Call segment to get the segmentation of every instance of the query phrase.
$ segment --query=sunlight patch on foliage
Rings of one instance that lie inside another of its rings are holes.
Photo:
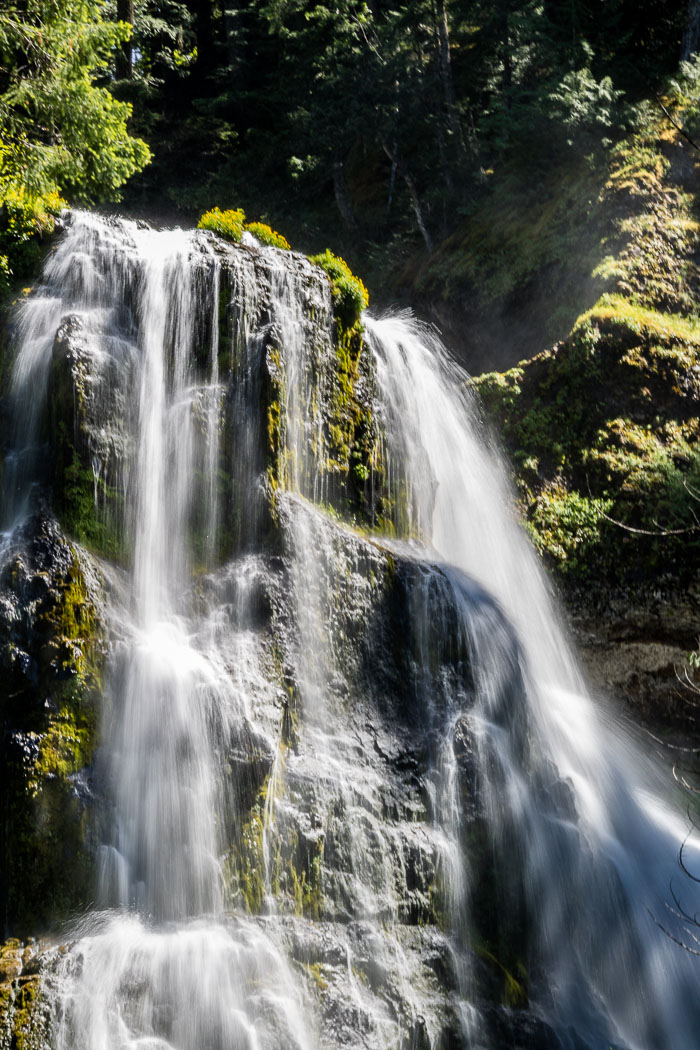
[[[318,255],[311,257],[311,261],[325,270],[331,280],[333,300],[336,312],[344,324],[348,327],[358,321],[363,310],[367,308],[369,301],[369,293],[362,280],[354,275],[345,261],[328,250]]]

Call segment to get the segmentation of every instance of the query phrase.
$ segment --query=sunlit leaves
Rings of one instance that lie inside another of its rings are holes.
[[[52,0],[48,3],[29,0],[23,5],[13,5],[0,13],[0,56],[4,91],[0,98],[0,135],[5,145],[0,176],[0,186],[18,185],[34,196],[58,191],[76,200],[92,202],[104,197],[113,198],[126,179],[149,161],[150,153],[145,143],[129,135],[127,125],[132,107],[117,100],[98,80],[110,66],[113,50],[130,35],[129,25],[104,21],[100,0]]]

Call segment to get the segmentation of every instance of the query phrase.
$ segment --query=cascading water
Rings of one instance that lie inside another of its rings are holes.
[[[110,649],[94,782],[100,845],[96,852],[98,910],[83,918],[51,981],[56,1050],[301,1050],[355,1048],[410,1050],[563,1050],[694,1050],[698,1025],[694,961],[654,924],[674,924],[665,904],[685,826],[664,798],[663,777],[588,699],[539,567],[514,519],[499,457],[487,448],[464,379],[431,333],[408,318],[365,319],[367,343],[356,360],[344,343],[340,375],[330,291],[325,277],[302,257],[250,244],[229,248],[205,233],[166,232],[75,213],[47,264],[43,284],[22,308],[11,397],[13,438],[4,473],[6,545],[45,496],[51,473],[43,446],[56,376],[68,360],[75,425],[94,488],[94,533],[117,566],[101,561]],[[351,513],[384,529],[367,532],[347,524],[351,471],[355,470]],[[366,465],[342,430],[350,420],[368,448]],[[354,382],[376,421],[350,400]]]
[[[492,678],[502,676],[500,652],[486,638],[473,654],[481,677],[475,708],[480,797],[493,848],[504,868],[517,867],[540,971],[532,985],[546,1016],[561,1028],[593,1034],[594,1046],[614,1040],[633,1047],[692,1047],[697,1043],[696,974],[691,960],[653,926],[653,915],[666,921],[668,888],[677,874],[677,848],[685,833],[682,823],[660,801],[664,790],[658,771],[590,701],[533,552],[510,513],[511,502],[501,462],[487,447],[463,375],[447,358],[435,335],[418,324],[401,317],[368,322],[368,335],[375,348],[386,407],[388,440],[401,450],[403,468],[413,490],[419,516],[451,580],[457,569],[469,574],[494,596],[514,627],[522,649],[526,712],[498,709]],[[519,738],[517,718],[526,721]]]

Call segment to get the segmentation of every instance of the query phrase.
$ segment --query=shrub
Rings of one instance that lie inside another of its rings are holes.
[[[217,207],[204,213],[199,220],[198,228],[212,231],[233,242],[240,242],[244,228],[245,215],[242,209],[229,210],[223,211]]]
[[[56,218],[65,204],[56,193],[49,193],[42,196],[33,195],[21,188],[9,187],[0,199],[0,302],[8,298],[15,283],[23,279],[33,276],[40,262],[42,251],[42,238],[53,232]]]
[[[284,250],[290,250],[290,246],[286,238],[273,229],[269,225],[259,222],[252,222],[245,225],[245,230],[251,233],[257,240],[263,244]]]
[[[369,294],[363,282],[352,273],[346,262],[327,249],[324,253],[311,257],[311,261],[325,270],[331,280],[333,301],[337,316],[346,327],[350,327],[358,321],[363,310],[367,307],[369,300]]]
[[[541,492],[531,512],[527,526],[531,537],[539,553],[549,559],[551,564],[556,566],[562,575],[583,579],[590,575],[598,565],[594,566],[592,561],[604,555],[601,533],[607,515],[613,504],[612,500],[585,497],[574,491],[568,492],[563,485]]]

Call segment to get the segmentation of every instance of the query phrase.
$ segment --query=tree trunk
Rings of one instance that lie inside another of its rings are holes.
[[[502,18],[502,43],[501,57],[503,69],[502,72],[502,89],[504,96],[506,108],[511,110],[512,102],[511,93],[513,77],[512,54],[511,56],[510,38],[509,15],[510,4],[507,2],[504,6]]]
[[[420,200],[414,181],[410,173],[406,169],[402,169],[401,172],[408,189],[419,229],[424,240],[428,252],[432,253],[434,248],[431,236],[426,225]]]
[[[358,224],[353,212],[347,193],[347,189],[344,176],[344,169],[342,161],[335,160],[332,165],[334,190],[336,202],[342,219],[346,226],[353,229],[358,229]]]
[[[681,60],[687,61],[695,54],[700,53],[700,0],[688,0],[688,5],[686,19],[681,48]]]
[[[436,18],[438,31],[440,62],[440,74],[443,90],[445,109],[447,117],[447,123],[454,140],[460,167],[464,166],[466,155],[466,148],[458,110],[452,74],[449,28],[447,8],[445,0],[441,0]]]
[[[133,74],[133,60],[132,41],[131,37],[119,45],[115,57],[115,68],[117,79],[130,79]],[[117,0],[117,20],[128,23],[133,29],[134,21],[134,0]]]
[[[197,53],[196,71],[199,77],[204,77],[212,71],[216,62],[213,12],[212,0],[193,0],[191,7],[195,17],[195,25]]]
[[[404,180],[408,189],[417,223],[427,249],[429,253],[433,252],[434,245],[424,217],[423,210],[415,183],[411,174],[399,157],[396,150],[390,151],[384,140],[380,138],[380,143],[384,151],[398,172]]]

